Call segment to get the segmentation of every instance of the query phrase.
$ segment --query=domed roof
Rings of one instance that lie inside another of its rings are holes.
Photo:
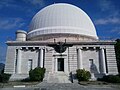
[[[60,34],[58,33],[63,34],[61,33],[66,34],[77,34],[82,35],[89,36],[95,39],[98,39],[95,28],[90,18],[89,17],[84,11],[77,7],[73,5],[64,3],[56,3],[58,4],[53,4],[46,7],[39,11],[33,18],[30,24],[29,33],[28,31],[28,36],[26,37],[31,38],[32,38],[36,36],[42,35],[46,34],[44,35],[51,34]]]

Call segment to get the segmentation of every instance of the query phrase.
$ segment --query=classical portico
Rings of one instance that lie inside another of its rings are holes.
[[[22,65],[23,55],[21,55],[25,52],[29,52],[29,51],[33,52],[37,52],[38,53],[37,57],[38,55],[37,59],[38,57],[36,67],[39,67],[44,68],[44,62],[45,56],[44,58],[45,53],[45,49],[44,48],[34,47],[20,47],[22,48],[17,48],[16,51],[16,58],[15,65],[15,69],[14,73],[21,74],[22,72],[22,67],[21,63]],[[32,69],[33,69],[33,59],[31,58],[27,58],[29,59],[28,62],[28,69],[27,67],[28,71],[27,72]]]

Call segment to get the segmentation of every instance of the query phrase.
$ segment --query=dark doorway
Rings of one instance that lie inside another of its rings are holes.
[[[64,71],[64,58],[58,58],[58,71]]]

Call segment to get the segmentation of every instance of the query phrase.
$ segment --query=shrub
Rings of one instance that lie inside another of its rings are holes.
[[[115,75],[120,77],[120,74]]]
[[[100,78],[97,80],[102,81],[113,83],[120,83],[120,77],[116,75],[106,75],[108,76],[103,76],[103,78]]]
[[[86,69],[78,69],[77,71],[76,69],[76,74],[78,81],[88,81],[89,80],[91,76],[90,72],[85,70]]]
[[[4,74],[0,74],[0,82],[1,82],[5,83],[8,82],[11,75],[10,74],[2,73]]]
[[[44,77],[45,69],[43,68],[38,67],[33,70],[30,70],[29,72],[29,76],[31,81],[42,81]]]

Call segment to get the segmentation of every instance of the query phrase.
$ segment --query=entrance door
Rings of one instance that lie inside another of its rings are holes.
[[[58,71],[64,71],[64,58],[58,58]]]

